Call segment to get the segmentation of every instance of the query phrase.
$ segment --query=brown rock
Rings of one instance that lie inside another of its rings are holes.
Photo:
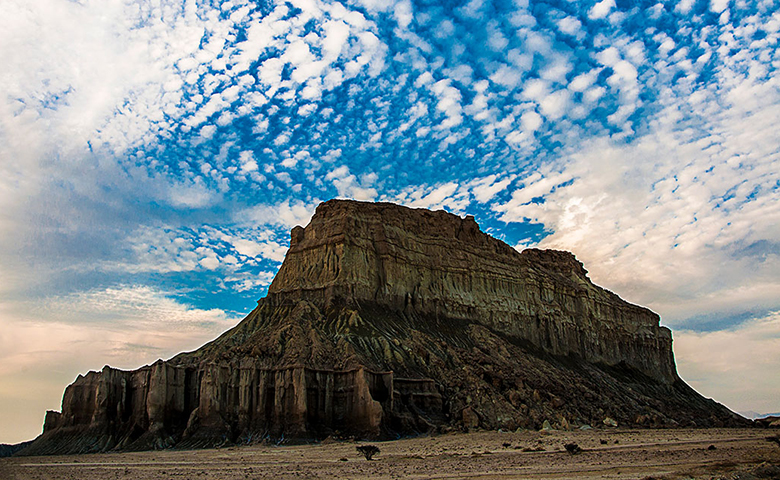
[[[479,417],[472,407],[468,407],[464,408],[461,414],[462,420],[463,425],[468,428],[475,428],[479,426]]]

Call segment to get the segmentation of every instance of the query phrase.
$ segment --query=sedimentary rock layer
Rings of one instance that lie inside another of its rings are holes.
[[[647,426],[743,424],[743,419],[692,390],[676,375],[670,334],[652,311],[628,303],[590,282],[582,265],[570,253],[529,249],[519,252],[480,231],[474,218],[391,205],[332,200],[319,206],[309,225],[292,229],[290,249],[266,296],[240,324],[199,349],[128,373],[107,367],[80,377],[66,389],[61,413],[47,412],[44,433],[21,454],[59,453],[215,445],[264,439],[319,438],[332,434],[374,437],[468,428],[539,428],[546,422],[557,428],[600,424],[607,416],[621,424]]]
[[[677,380],[671,346],[671,331],[659,325],[659,316],[645,308],[630,304],[590,282],[582,265],[569,252],[529,249],[520,253],[506,244],[480,231],[473,217],[461,218],[443,211],[412,210],[387,203],[368,204],[344,201],[322,203],[307,228],[293,228],[290,249],[280,270],[269,289],[269,298],[287,301],[294,299],[307,300],[322,308],[341,298],[352,304],[368,300],[388,309],[409,314],[441,316],[480,324],[502,334],[527,340],[548,353],[559,355],[575,354],[588,361],[615,364],[623,362],[658,380],[671,383]]]

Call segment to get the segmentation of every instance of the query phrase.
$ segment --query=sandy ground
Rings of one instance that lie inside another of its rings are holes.
[[[382,451],[368,462],[355,448],[368,442],[325,442],[321,444],[290,446],[250,446],[205,450],[104,454],[0,459],[0,480],[19,479],[164,479],[361,478],[496,478],[573,479],[578,478],[623,479],[726,479],[780,478],[780,445],[767,441],[766,437],[780,434],[777,429],[644,430],[601,429],[586,431],[520,432],[516,433],[482,432],[411,438],[388,442],[372,442]],[[583,451],[577,454],[569,454],[563,446],[575,442]]]

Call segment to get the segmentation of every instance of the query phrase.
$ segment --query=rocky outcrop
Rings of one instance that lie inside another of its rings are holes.
[[[230,362],[205,364],[196,369],[159,361],[153,365],[136,371],[122,371],[108,367],[79,378],[65,391],[62,413],[47,411],[43,434],[25,454],[71,453],[112,449],[140,450],[173,446],[211,446],[237,436],[247,442],[258,436],[303,438],[329,433],[335,428],[369,437],[379,437],[384,411],[393,409],[393,372],[370,372],[361,367],[347,371],[317,370],[300,366],[273,369],[259,368],[250,361],[238,365]],[[415,390],[402,381],[405,394]]]
[[[333,200],[320,205],[309,226],[292,229],[290,249],[266,296],[240,324],[198,350],[130,372],[108,368],[81,376],[66,389],[61,413],[47,412],[43,434],[21,453],[34,454],[203,446],[265,439],[315,438],[330,435],[381,437],[440,430],[479,428],[572,428],[581,424],[602,425],[607,416],[622,426],[743,425],[745,420],[689,388],[675,373],[671,334],[652,311],[627,303],[612,293],[593,285],[581,263],[570,253],[530,249],[519,252],[480,231],[473,217],[461,218],[442,211],[415,210],[395,205]]]

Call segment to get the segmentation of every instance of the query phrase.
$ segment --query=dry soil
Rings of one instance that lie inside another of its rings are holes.
[[[584,431],[519,432],[508,433],[494,432],[459,433],[372,443],[382,450],[369,462],[356,450],[356,446],[371,442],[330,441],[309,445],[256,445],[207,450],[168,451],[0,459],[0,479],[75,479],[79,480],[132,479],[209,479],[366,478],[480,478],[577,479],[582,478],[619,479],[727,479],[780,478],[780,445],[766,439],[779,433],[778,429],[691,429],[657,430],[596,429]],[[582,449],[582,453],[570,454],[564,447],[573,442]]]

